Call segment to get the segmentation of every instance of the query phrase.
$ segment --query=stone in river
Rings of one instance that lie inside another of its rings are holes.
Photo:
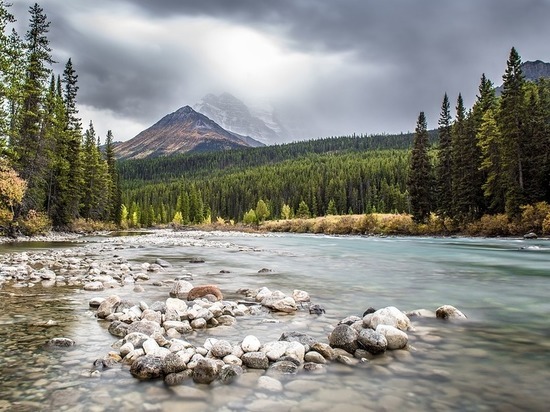
[[[344,324],[339,324],[341,325],[336,326],[329,336],[329,343],[331,347],[344,349],[345,351],[350,353],[354,353],[358,346],[357,340],[358,334],[354,329],[349,326]]]
[[[177,280],[179,281],[175,282],[171,289],[169,293],[170,297],[183,299],[187,297],[188,293],[192,288],[193,290],[193,285],[189,282],[185,280]]]
[[[246,367],[253,369],[267,369],[269,366],[269,360],[267,356],[264,352],[249,352],[242,355],[241,359]]]
[[[98,317],[103,319],[112,314],[115,313],[118,306],[122,300],[118,295],[111,295],[102,302],[99,306],[97,312]]]
[[[184,352],[173,352],[165,356],[163,360],[163,372],[167,375],[171,373],[178,373],[183,371],[187,369],[186,358]]]
[[[272,364],[269,369],[270,372],[276,372],[280,374],[296,374],[298,370],[298,365],[295,363],[289,360],[281,360]]]
[[[142,320],[140,321],[134,322],[128,326],[128,333],[139,332],[151,336],[156,332],[161,332],[162,330],[161,326],[158,323],[146,320]]]
[[[140,357],[133,362],[130,369],[131,374],[135,377],[139,379],[151,379],[161,377],[163,372],[163,362],[161,358],[157,356],[151,355],[147,355]]]
[[[401,330],[404,331],[411,329],[411,323],[409,319],[405,314],[395,307],[392,306],[384,308],[378,310],[371,315],[367,315],[364,317],[370,321],[363,326],[368,327],[372,329],[376,329],[378,325],[389,325]]]
[[[436,309],[436,317],[440,319],[466,319],[466,316],[460,311],[456,308],[450,305],[443,305]]]
[[[358,341],[359,345],[370,353],[375,354],[380,354],[385,352],[387,348],[388,344],[386,337],[383,334],[372,329],[367,328],[362,330],[359,334]]]
[[[241,344],[241,347],[244,352],[254,352],[259,351],[260,347],[261,347],[261,343],[258,338],[252,335],[247,335],[243,340]]]
[[[75,342],[71,339],[63,337],[58,337],[60,338],[53,338],[48,341],[48,346],[55,347],[69,347],[75,345]]]
[[[95,282],[90,282],[85,284],[83,287],[84,290],[89,291],[103,291],[105,288],[102,282],[98,281],[93,281]]]
[[[219,377],[220,382],[223,384],[229,384],[233,382],[240,376],[243,374],[243,369],[239,365],[229,364],[222,367]]]
[[[408,341],[408,337],[406,333],[392,326],[380,324],[375,330],[383,335],[384,335],[387,341],[387,349],[392,350],[406,348]]]
[[[217,363],[209,359],[199,359],[196,366],[193,370],[193,379],[195,383],[209,384],[217,378],[219,374],[219,369]]]
[[[219,288],[215,285],[200,285],[202,286],[197,286],[188,291],[187,300],[190,301],[209,295],[213,295],[218,300],[223,300],[223,295]]]

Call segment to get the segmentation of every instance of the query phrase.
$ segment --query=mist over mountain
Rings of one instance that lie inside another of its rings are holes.
[[[178,153],[224,150],[236,148],[264,146],[261,142],[247,136],[243,136],[226,130],[206,116],[193,110],[190,106],[185,106],[165,116],[156,123],[133,138],[125,142],[119,143],[115,146],[115,152],[118,158],[125,159],[141,159],[151,157],[166,156]]]
[[[202,98],[200,102],[196,103],[193,107],[196,111],[201,113],[213,120],[227,130],[242,135],[250,136],[255,139],[267,144],[276,144],[290,141],[292,137],[287,127],[284,123],[278,116],[274,108],[268,105],[248,107],[245,103],[229,93],[223,93],[217,96],[213,94],[208,94]]]

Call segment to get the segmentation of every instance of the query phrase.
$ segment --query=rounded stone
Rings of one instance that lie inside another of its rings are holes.
[[[193,381],[196,383],[209,384],[215,380],[219,376],[219,371],[217,363],[209,359],[199,359],[193,371]]]
[[[264,352],[250,352],[243,354],[241,359],[244,365],[249,368],[254,369],[267,369],[269,366],[269,360],[267,356]]]
[[[223,358],[226,356],[231,354],[233,349],[232,345],[227,341],[225,340],[219,340],[213,344],[210,353],[217,358]]]
[[[354,353],[358,346],[357,340],[358,334],[354,329],[349,326],[344,324],[339,324],[341,325],[336,326],[329,336],[329,343],[331,347],[344,349],[345,351],[350,353]]]
[[[387,349],[392,350],[401,349],[407,346],[408,340],[408,335],[404,332],[392,326],[388,325],[378,325],[376,332],[381,333],[386,338],[387,342]]]
[[[243,340],[241,344],[241,347],[244,352],[254,352],[259,351],[260,347],[261,347],[261,343],[257,337],[252,335],[247,335]]]
[[[364,323],[366,327],[370,327],[372,329],[376,329],[378,325],[387,325],[392,326],[400,330],[405,331],[411,329],[411,323],[408,317],[401,311],[395,307],[391,306],[377,310],[368,317],[369,322],[368,324]]]
[[[436,316],[437,318],[446,320],[449,319],[466,319],[466,316],[459,310],[453,306],[449,305],[443,305],[436,309]]]
[[[240,376],[243,374],[243,369],[238,365],[231,364],[223,366],[220,372],[219,379],[222,384],[229,384],[233,382]]]
[[[161,377],[163,372],[163,363],[161,358],[153,355],[146,355],[141,357],[140,357],[133,362],[130,369],[131,374],[135,377],[139,379],[152,379]]]
[[[363,348],[372,354],[380,354],[385,352],[388,346],[388,343],[386,338],[383,334],[372,329],[367,328],[362,330],[359,334],[358,340],[359,346]]]

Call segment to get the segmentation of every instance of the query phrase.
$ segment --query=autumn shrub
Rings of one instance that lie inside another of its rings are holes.
[[[550,212],[545,218],[542,225],[542,234],[545,235],[550,235]]]
[[[537,204],[531,205],[522,206],[522,211],[520,220],[518,224],[518,231],[525,233],[529,232],[542,233],[543,231],[543,224],[545,220],[550,214],[550,205],[545,202],[538,202]]]
[[[468,224],[465,231],[468,235],[492,237],[503,236],[507,236],[511,234],[510,222],[508,216],[505,214],[497,214],[495,215],[483,215],[480,220]]]
[[[90,233],[102,231],[115,230],[118,228],[114,223],[110,222],[106,222],[98,221],[90,219],[79,218],[72,221],[68,227],[68,231],[79,233]]]
[[[410,215],[402,214],[395,214],[391,215],[384,215],[380,221],[379,226],[381,233],[386,235],[390,234],[395,235],[408,235],[416,233],[414,229],[415,225]]]
[[[46,213],[38,212],[34,210],[30,210],[25,217],[18,220],[18,225],[20,230],[23,235],[28,236],[43,235],[47,233],[51,230],[52,224]]]

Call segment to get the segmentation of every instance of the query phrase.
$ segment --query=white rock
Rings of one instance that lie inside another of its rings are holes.
[[[366,326],[375,329],[380,325],[387,325],[392,326],[403,331],[413,328],[409,319],[405,314],[395,307],[391,306],[389,307],[383,308],[376,311],[369,318],[369,325],[365,324],[365,317],[363,321]]]
[[[300,290],[294,290],[292,296],[295,302],[310,302],[310,300],[311,300],[309,295],[306,291]]]
[[[281,382],[271,377],[267,376],[261,376],[258,380],[258,388],[269,391],[270,392],[280,392],[283,390],[283,386]]]
[[[252,335],[247,335],[243,340],[241,344],[241,347],[244,352],[256,352],[260,350],[261,344],[258,338]]]
[[[274,361],[278,359],[284,355],[288,347],[288,342],[282,341],[272,341],[274,342],[269,342],[264,345],[259,351],[266,353],[266,355],[270,361]]]
[[[404,332],[392,326],[388,325],[383,325],[381,324],[377,326],[376,331],[384,335],[387,341],[387,349],[390,350],[401,349],[406,347],[408,342],[408,335]]]

